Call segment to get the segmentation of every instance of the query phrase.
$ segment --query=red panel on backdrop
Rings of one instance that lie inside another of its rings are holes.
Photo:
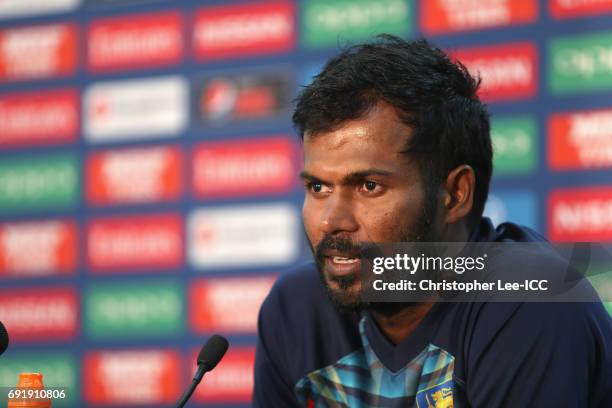
[[[10,334],[10,340],[15,343],[42,342],[65,340],[72,340],[77,334],[78,328],[79,302],[75,287],[50,287],[48,288],[32,288],[24,289],[14,288],[0,290],[0,319],[4,324]]]
[[[548,209],[548,236],[552,241],[567,242],[612,242],[612,187],[593,187],[589,188],[566,189],[553,191],[549,196]]]
[[[257,333],[257,321],[259,310],[263,301],[269,292],[277,276],[241,276],[232,278],[209,278],[196,281],[190,284],[189,309],[189,319],[191,328],[196,332],[218,332]]]
[[[296,180],[295,176],[296,146],[288,137],[273,137],[217,142],[207,142],[199,144],[195,149],[193,161],[193,179],[195,196],[202,198],[211,198],[231,196],[258,195],[287,192],[295,185]]]
[[[455,50],[450,51],[453,58],[462,62],[473,75],[479,75],[482,79],[479,95],[487,102],[526,98],[535,96],[537,92],[538,76],[537,49],[533,43],[513,43]]]
[[[139,350],[97,351],[91,352],[86,355],[83,362],[83,389],[85,401],[91,404],[109,404],[119,406],[134,405],[145,406],[176,403],[180,395],[181,375],[180,358],[178,353],[174,350],[162,349],[160,350]]]
[[[163,66],[177,63],[182,59],[184,50],[183,33],[183,21],[181,13],[169,12],[124,16],[117,18],[108,18],[96,20],[90,25],[88,33],[88,63],[89,69],[95,72],[133,68],[145,68],[151,66]]]
[[[69,142],[76,141],[79,127],[79,93],[74,89],[62,89],[60,90],[44,90],[33,92],[27,92],[1,95],[0,103],[0,146],[20,146]]]
[[[451,32],[487,28],[533,22],[538,18],[538,0],[508,0],[504,1],[494,0],[420,0],[420,18],[423,30],[426,34],[441,34]]]
[[[551,15],[555,18],[562,19],[591,15],[597,15],[603,13],[608,13],[612,12],[612,0],[548,0]]]
[[[75,24],[51,24],[45,25],[23,27],[0,30],[0,81],[20,80],[46,78],[71,74],[75,71],[77,62],[77,29]]]
[[[87,198],[89,202],[96,205],[149,203],[153,202],[177,200],[180,196],[182,188],[182,152],[178,146],[156,146],[142,148],[120,149],[94,152],[87,160]]]
[[[45,220],[41,221],[17,222],[0,224],[0,275],[36,276],[66,274],[74,273],[77,262],[77,228],[75,222],[71,220]]]
[[[251,401],[253,386],[253,371],[255,356],[255,347],[231,346],[228,351],[219,364],[214,370],[206,375],[203,381],[194,393],[193,399],[198,402],[227,404],[236,403],[250,403]],[[189,361],[195,363],[199,350],[194,350]],[[195,369],[195,364],[189,363],[188,375],[192,376]]]
[[[197,59],[215,59],[231,57],[256,55],[288,51],[294,47],[296,35],[295,28],[295,5],[289,1],[259,2],[202,8],[196,13],[193,38],[194,52]]]
[[[107,271],[107,272],[133,269],[142,270],[154,270],[176,268],[182,266],[183,248],[182,216],[176,214],[154,214],[143,216],[128,216],[99,218],[91,220],[87,227],[87,258],[89,269],[98,272]]]
[[[550,167],[555,170],[570,170],[594,168],[612,168],[612,109],[606,110],[599,110],[554,114],[550,117],[548,127],[548,141],[549,145],[548,158]]]

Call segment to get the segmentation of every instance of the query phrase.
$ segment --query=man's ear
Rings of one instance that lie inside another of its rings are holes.
[[[475,185],[475,173],[472,167],[468,165],[460,165],[454,169],[449,173],[443,186],[444,192],[444,197],[445,217],[444,222],[447,224],[452,224],[467,217],[470,213],[473,207],[473,200]]]

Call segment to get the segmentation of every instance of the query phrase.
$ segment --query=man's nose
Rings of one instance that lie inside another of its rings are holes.
[[[321,231],[327,234],[332,234],[342,232],[355,232],[358,228],[358,224],[354,212],[354,204],[349,196],[341,194],[334,194],[326,200],[324,210],[322,214],[321,225]]]

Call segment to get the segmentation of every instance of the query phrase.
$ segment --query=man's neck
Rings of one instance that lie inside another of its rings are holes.
[[[434,298],[432,301],[417,303],[406,304],[394,303],[381,303],[372,307],[370,311],[379,328],[389,341],[396,345],[400,343],[408,337],[418,326],[436,302]],[[470,237],[473,228],[468,227],[467,223],[460,223],[447,229],[440,242],[467,242]]]
[[[371,310],[371,314],[379,328],[388,340],[397,345],[407,338],[418,326],[436,302],[424,302],[402,307],[394,311],[381,309],[375,307]]]

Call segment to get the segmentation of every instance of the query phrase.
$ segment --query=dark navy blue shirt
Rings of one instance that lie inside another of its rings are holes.
[[[368,313],[340,313],[328,298],[315,266],[308,264],[284,275],[277,281],[264,303],[260,312],[255,372],[254,407],[438,407],[612,407],[612,320],[600,302],[578,303],[436,303],[413,332],[398,345],[389,342]],[[470,240],[490,242],[515,241],[544,241],[543,237],[528,229],[507,222],[494,229],[488,219],[484,218]]]

